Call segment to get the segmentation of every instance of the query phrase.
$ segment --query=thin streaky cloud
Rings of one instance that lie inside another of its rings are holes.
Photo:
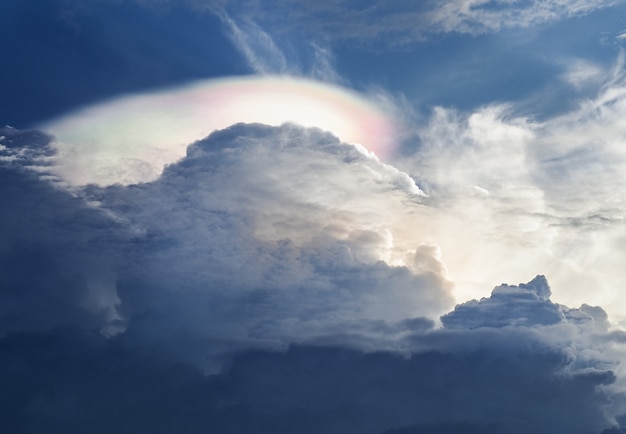
[[[256,0],[224,0],[219,5],[240,16],[250,18],[272,29],[287,28],[301,31],[305,30],[334,39],[341,39],[393,46],[412,45],[437,34],[446,33],[456,33],[473,35],[496,32],[506,28],[523,28],[584,15],[623,3],[623,0],[562,0],[556,1],[536,0],[525,2],[513,2],[506,0],[487,2],[480,0],[451,0],[440,2],[420,2],[407,5],[390,2],[366,2],[359,8],[353,8],[353,2],[338,0],[326,2],[310,2],[298,0],[278,0],[269,6]],[[212,4],[211,0],[197,0],[199,4]]]
[[[229,35],[233,43],[237,49],[243,56],[253,71],[259,74],[277,74],[290,72],[287,60],[270,35],[263,30],[253,22],[249,20],[239,23],[222,10],[218,15],[228,30]]]

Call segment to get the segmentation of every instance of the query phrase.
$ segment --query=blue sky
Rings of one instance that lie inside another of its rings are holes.
[[[621,365],[626,355],[625,230],[626,198],[626,3],[618,0],[484,0],[409,1],[333,0],[318,3],[301,0],[5,0],[0,9],[0,161],[0,405],[0,431],[15,433],[397,433],[616,434],[626,432],[626,378]]]

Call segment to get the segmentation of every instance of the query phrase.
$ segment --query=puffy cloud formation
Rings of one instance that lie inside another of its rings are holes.
[[[489,298],[484,298],[479,301],[473,300],[456,306],[454,311],[442,317],[442,321],[445,327],[451,328],[458,327],[468,328],[489,327],[500,327],[511,325],[531,326],[536,325],[548,325],[560,322],[564,319],[564,315],[559,306],[549,300],[551,293],[550,289],[544,276],[538,276],[528,283],[515,286],[504,284],[495,288]]]
[[[435,248],[425,245],[408,245],[395,239],[403,234],[395,231],[409,215],[425,208],[421,191],[408,176],[328,134],[289,125],[277,128],[255,125],[239,125],[213,134],[189,147],[186,158],[166,168],[159,181],[127,187],[91,188],[87,194],[97,199],[105,209],[128,220],[144,239],[131,249],[129,261],[118,276],[118,291],[125,310],[136,313],[148,310],[160,313],[157,322],[167,323],[173,310],[185,311],[184,325],[202,334],[237,341],[289,342],[331,333],[355,321],[398,321],[416,316],[435,317],[452,305],[451,287]],[[177,323],[182,319],[178,313],[173,320]]]
[[[191,145],[185,158],[167,167],[159,179],[149,183],[69,190],[58,180],[45,176],[49,136],[3,129],[0,171],[2,238],[0,295],[2,299],[0,353],[0,429],[9,433],[148,432],[405,433],[596,433],[619,428],[619,415],[626,412],[625,383],[619,368],[625,334],[610,330],[603,308],[584,305],[575,310],[552,302],[550,286],[542,275],[525,284],[496,286],[489,298],[459,304],[436,325],[437,317],[451,308],[453,285],[446,272],[441,251],[433,244],[413,242],[427,238],[431,226],[409,225],[432,213],[437,203],[425,196],[408,175],[321,131],[289,125],[278,127],[239,124]]]
[[[452,312],[442,316],[441,320],[446,328],[464,328],[473,329],[483,327],[499,328],[509,326],[519,326],[530,327],[544,325],[551,325],[565,322],[575,324],[579,326],[606,331],[609,325],[606,312],[600,307],[583,304],[577,309],[554,303],[550,300],[551,292],[545,276],[538,276],[526,284],[513,285],[503,284],[494,288],[489,298],[483,298],[479,301],[473,300],[457,305]]]
[[[287,125],[279,128],[241,124],[214,134],[190,146],[186,158],[166,168],[158,181],[128,186],[92,187],[68,193],[57,178],[46,179],[47,165],[38,162],[39,177],[8,158],[3,168],[7,180],[1,188],[6,189],[5,226],[7,291],[19,300],[5,305],[8,317],[23,318],[21,309],[32,309],[46,326],[84,323],[53,309],[43,312],[52,299],[85,312],[98,311],[102,316],[92,326],[99,324],[111,333],[119,330],[125,320],[135,323],[135,330],[158,340],[168,339],[177,344],[176,329],[189,329],[201,340],[222,342],[206,350],[202,357],[230,348],[257,344],[274,346],[348,330],[355,322],[398,321],[418,316],[437,317],[453,304],[452,287],[435,246],[411,243],[402,225],[412,214],[425,211],[424,195],[408,175],[384,164],[361,148],[344,144],[326,132]],[[11,131],[11,141],[28,142],[32,132]],[[27,268],[19,277],[14,262],[22,260]],[[9,321],[3,331],[24,330]],[[37,298],[57,287],[64,289],[43,298]],[[34,250],[41,259],[39,265],[32,261]],[[49,139],[41,135],[44,150]],[[32,267],[42,267],[42,272],[34,273]],[[17,217],[30,214],[29,220]]]

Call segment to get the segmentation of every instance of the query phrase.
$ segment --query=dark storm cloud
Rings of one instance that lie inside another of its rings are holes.
[[[0,342],[0,375],[3,386],[0,395],[0,430],[16,434],[53,433],[198,433],[212,424],[211,410],[215,403],[203,375],[192,367],[165,363],[150,353],[116,340],[108,341],[99,334],[68,328],[60,328],[50,332],[34,334],[11,334]]]
[[[61,324],[75,324],[96,327],[115,319],[115,288],[110,276],[118,254],[116,250],[129,235],[122,226],[112,220],[103,212],[90,207],[80,198],[42,179],[48,159],[54,152],[48,145],[50,138],[36,131],[20,131],[9,128],[0,129],[0,201],[0,322],[0,333],[15,330],[40,330]]]
[[[283,352],[253,350],[234,355],[220,374],[205,377],[196,368],[162,357],[127,333],[108,340],[96,334],[68,329],[58,329],[52,332],[33,334],[13,334],[0,341],[0,379],[5,386],[0,391],[0,426],[4,431],[18,433],[61,432],[65,433],[92,432],[96,433],[153,432],[293,433],[366,434],[491,432],[496,433],[581,434],[596,433],[611,425],[604,412],[613,398],[603,389],[616,379],[611,371],[570,372],[570,356],[559,347],[546,344],[530,332],[504,333],[511,349],[502,351],[500,339],[488,340],[472,331],[464,331],[461,336],[451,336],[445,330],[420,335],[424,339],[463,339],[474,347],[470,350],[423,350],[406,356],[387,352],[364,353],[340,347],[294,346]]]
[[[516,340],[520,348],[508,354],[500,351],[497,346],[481,343],[471,352],[447,352],[429,351],[413,354],[408,358],[388,353],[362,354],[341,349],[308,347],[292,348],[285,353],[251,353],[235,359],[229,371],[225,373],[250,400],[248,404],[261,416],[280,424],[271,414],[282,414],[283,419],[304,422],[290,425],[290,429],[305,432],[380,432],[388,428],[427,424],[434,426],[454,423],[472,425],[494,425],[502,433],[552,432],[585,433],[606,427],[604,408],[608,400],[598,387],[611,383],[614,378],[611,372],[601,372],[570,375],[562,373],[566,363],[560,351],[536,343],[525,348],[523,344],[532,344],[532,339]],[[464,338],[474,342],[473,334],[467,333]]]

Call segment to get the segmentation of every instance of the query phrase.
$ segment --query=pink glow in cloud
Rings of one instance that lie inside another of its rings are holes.
[[[240,122],[278,125],[289,122],[330,131],[347,143],[359,144],[383,159],[393,151],[397,129],[389,114],[361,94],[341,87],[308,80],[283,77],[242,77],[194,82],[180,87],[126,96],[81,109],[40,127],[54,135],[58,154],[54,172],[73,185],[93,183],[101,185],[116,183],[126,184],[152,180],[159,176],[164,165],[175,161],[184,156],[187,145],[206,136],[216,129],[221,129]]]

